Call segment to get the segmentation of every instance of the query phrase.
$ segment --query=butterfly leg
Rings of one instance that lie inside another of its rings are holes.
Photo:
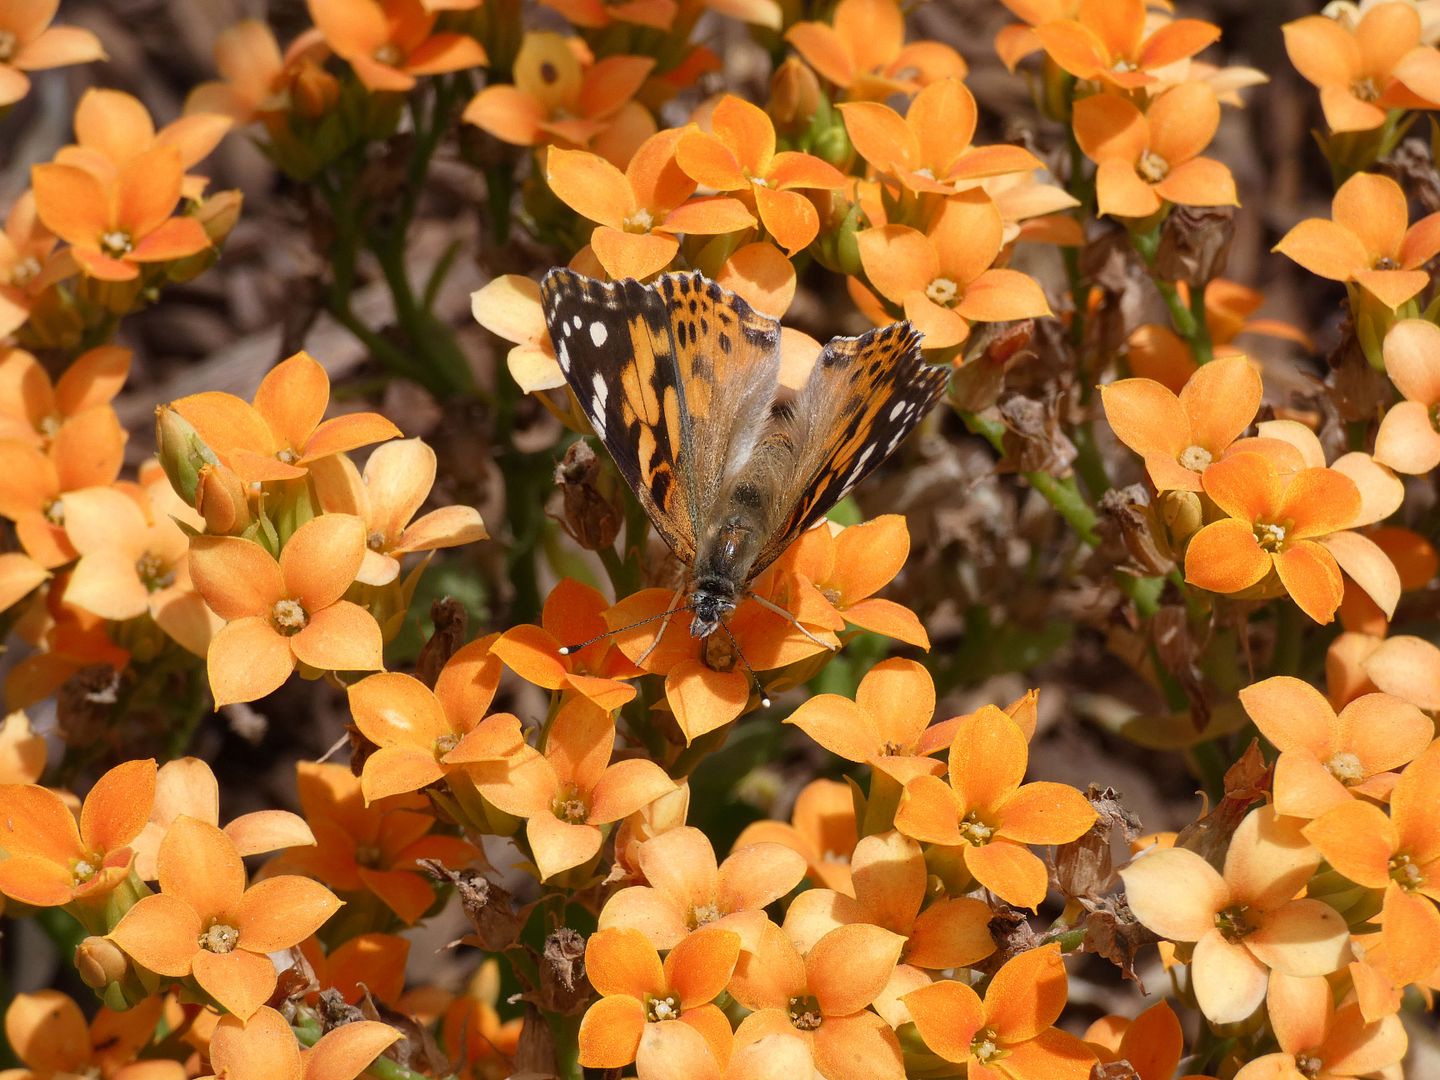
[[[839,651],[839,645],[827,642],[817,637],[798,621],[792,613],[784,608],[753,592],[746,592],[745,596],[753,600],[766,609],[782,616],[799,630],[806,637],[813,642],[832,651]]]
[[[653,640],[646,648],[633,662],[638,666],[642,666],[648,658],[658,646],[670,622],[671,617],[678,611],[686,609],[676,607],[677,602],[684,596],[684,588],[675,591],[667,605],[667,610],[661,620],[659,628]]]

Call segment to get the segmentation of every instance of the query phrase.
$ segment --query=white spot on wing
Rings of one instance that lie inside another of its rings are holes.
[[[570,366],[570,360],[566,343],[563,339],[558,343],[557,350],[557,358],[563,373],[569,374]],[[567,334],[569,329],[567,325]]]
[[[591,323],[589,329],[591,340],[596,347],[603,346],[608,337],[608,329],[603,323],[596,321]]]
[[[582,325],[582,319],[579,314],[575,314],[572,318],[574,328],[579,329]]]
[[[893,421],[905,410],[906,404],[903,399],[895,402],[889,413],[889,419]]]

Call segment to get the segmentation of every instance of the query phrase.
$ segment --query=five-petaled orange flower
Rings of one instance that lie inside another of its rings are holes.
[[[1266,1016],[1280,1051],[1252,1059],[1235,1074],[1234,1080],[1278,1080],[1297,1076],[1315,1080],[1347,1080],[1354,1077],[1385,1074],[1404,1059],[1409,1041],[1399,1016],[1386,1016],[1370,1023],[1357,1000],[1345,1000],[1337,1007],[1331,985],[1322,977],[1296,977],[1273,973],[1266,997]]]
[[[335,53],[347,61],[369,90],[406,92],[416,85],[417,77],[464,70],[485,64],[487,58],[484,48],[476,39],[460,33],[433,31],[438,15],[426,9],[421,0],[307,0],[311,17]]]
[[[552,148],[547,155],[547,179],[554,194],[583,217],[597,223],[590,240],[594,254],[611,278],[646,278],[666,268],[679,249],[678,234],[724,234],[754,226],[755,219],[741,201],[728,195],[690,200],[698,184],[683,171],[676,160],[676,149],[685,132],[670,128],[649,138],[637,150],[623,172],[601,156],[586,151]]]
[[[1102,1065],[1121,1061],[1128,1062],[1138,1075],[1139,1080],[1173,1080],[1185,1051],[1184,1034],[1178,1017],[1166,1001],[1161,1001],[1131,1020],[1114,1014],[1104,1016],[1090,1025],[1084,1036],[1085,1043],[1095,1051]],[[1179,1080],[1210,1080],[1194,1074],[1186,1074]]]
[[[59,0],[8,0],[0,11],[0,109],[19,101],[28,93],[31,84],[26,72],[103,60],[105,53],[99,39],[91,32],[82,28],[50,26],[59,6]]]
[[[1032,153],[1022,147],[1005,144],[977,148],[971,144],[979,115],[973,95],[957,77],[933,82],[918,93],[910,103],[903,118],[891,108],[878,102],[851,102],[840,106],[847,132],[860,155],[878,171],[898,181],[911,191],[948,195],[956,192],[957,184],[1010,173],[1030,171],[1044,166]]]
[[[1254,420],[1264,392],[1258,368],[1248,358],[1237,356],[1217,360],[1196,369],[1178,396],[1159,383],[1145,378],[1123,379],[1100,388],[1105,415],[1118,440],[1143,457],[1147,473],[1158,491],[1179,490],[1202,492],[1202,475]]]
[[[1440,433],[1436,426],[1436,416],[1440,409],[1440,327],[1421,319],[1406,319],[1396,323],[1386,335],[1382,349],[1386,372],[1404,399],[1386,411],[1375,439],[1375,460],[1401,473],[1423,475],[1440,466]]]
[[[789,823],[771,820],[755,822],[747,826],[736,840],[735,847],[764,842],[774,842],[795,850],[807,860],[806,876],[813,884],[853,895],[850,860],[859,838],[852,793],[848,784],[822,778],[808,783],[797,796]]]
[[[293,947],[318,929],[342,904],[325,886],[300,876],[273,876],[247,888],[245,867],[231,840],[218,827],[182,816],[168,830],[157,857],[160,892],[141,898],[123,917],[108,936],[140,965],[170,979],[193,977],[198,985],[228,1011],[245,1020],[265,1003],[276,988],[276,971],[267,954]]]
[[[1292,227],[1274,248],[1312,273],[1330,280],[1358,284],[1394,311],[1429,285],[1430,276],[1421,268],[1440,251],[1440,212],[1433,213],[1410,225],[1407,199],[1401,185],[1388,177],[1358,172],[1339,187],[1332,201],[1332,220],[1309,218]]]
[[[848,100],[882,100],[897,93],[912,94],[934,80],[963,77],[968,69],[962,57],[952,47],[936,41],[905,42],[904,15],[896,0],[841,0],[835,7],[831,23],[806,21],[794,23],[784,37],[813,69],[841,89]]]
[[[586,1067],[617,1070],[634,1062],[643,1075],[659,1049],[654,1042],[654,1032],[672,1022],[693,1026],[711,1046],[713,1055],[722,1062],[728,1057],[731,1038],[730,1021],[712,1001],[726,989],[739,956],[740,938],[733,931],[708,927],[687,935],[670,949],[663,963],[651,941],[639,930],[615,928],[599,930],[588,939],[585,955],[586,975],[601,997],[584,1013],[579,1032],[579,1062]],[[665,1065],[663,1058],[652,1064]]]
[[[983,999],[969,986],[953,979],[934,983],[906,994],[903,1000],[926,1046],[947,1061],[966,1065],[969,1080],[1086,1080],[1096,1056],[1081,1040],[1053,1026],[1065,1007],[1069,984],[1059,946],[1052,944],[1018,954],[998,970],[992,978]]]
[[[200,535],[191,542],[190,570],[196,589],[226,625],[214,635],[206,658],[215,706],[265,697],[285,682],[299,662],[320,670],[369,671],[382,667],[382,632],[370,611],[342,598],[354,581],[365,551],[365,533],[362,521],[351,515],[327,514],[305,523],[290,537],[277,560],[256,542],[234,537]]]
[[[657,950],[673,949],[687,934],[702,928],[719,928],[736,932],[745,951],[757,949],[766,918],[764,908],[788,894],[805,876],[805,859],[792,849],[771,841],[737,846],[719,866],[710,840],[697,828],[682,826],[657,835],[639,846],[637,861],[647,883],[619,890],[606,903],[599,918],[599,928],[627,928],[643,932]]]
[[[1422,56],[1435,50],[1421,44],[1422,22],[1418,7],[1409,3],[1377,3],[1364,5],[1359,19],[1352,22],[1324,15],[1307,16],[1282,25],[1287,54],[1297,71],[1320,91],[1320,102],[1328,127],[1335,132],[1369,131],[1384,125],[1389,109],[1434,107],[1414,90],[1434,90],[1436,59]],[[1415,87],[1406,86],[1405,78],[1413,79]]]
[[[561,706],[550,728],[543,755],[531,750],[518,760],[474,765],[472,777],[479,792],[503,812],[526,819],[526,837],[541,880],[586,863],[600,851],[603,835],[600,827],[618,821],[674,789],[675,785],[656,762],[635,757],[611,764],[616,726],[611,714],[585,697],[576,696]]]
[[[387,1024],[366,1020],[353,1021],[327,1031],[311,1046],[303,1049],[283,1015],[271,1008],[262,1007],[247,1019],[231,1016],[222,1018],[211,1036],[208,1056],[215,1075],[200,1080],[356,1080],[385,1048],[401,1038],[401,1033]]]
[[[1238,593],[1263,583],[1273,573],[1301,610],[1319,623],[1330,623],[1343,595],[1343,581],[1334,556],[1318,539],[1352,526],[1361,510],[1360,492],[1353,480],[1333,468],[1308,468],[1283,476],[1269,455],[1245,449],[1207,467],[1202,478],[1204,491],[1226,516],[1203,527],[1191,539],[1185,555],[1186,581],[1222,595]]]
[[[905,939],[879,926],[865,924],[841,926],[822,937],[803,955],[782,929],[767,922],[758,950],[742,954],[730,983],[730,995],[750,1012],[735,1033],[741,1044],[772,1034],[799,1035],[809,1045],[816,1072],[827,1080],[846,1080],[857,1075],[854,1062],[864,1062],[868,1080],[903,1080],[905,1073],[898,1041],[891,1027],[869,1007],[881,994],[894,971]]]
[[[1200,156],[1213,138],[1219,124],[1220,107],[1213,91],[1205,83],[1189,82],[1171,89],[1152,101],[1144,113],[1128,99],[1112,93],[1096,94],[1077,101],[1072,109],[1075,138],[1086,155],[1098,165],[1095,181],[1099,213],[1122,217],[1145,218],[1159,211],[1166,202],[1198,206],[1239,205],[1233,177],[1228,167],[1213,159]]]
[[[1261,732],[1279,751],[1273,779],[1274,802],[1277,812],[1290,817],[1312,819],[1359,796],[1385,800],[1396,778],[1391,772],[1416,758],[1434,738],[1434,723],[1414,705],[1384,693],[1366,693],[1349,702],[1337,713],[1318,690],[1301,680],[1278,675],[1240,690],[1240,701]]]
[[[1147,33],[1148,9],[1146,0],[1079,0],[1072,18],[1060,18],[1038,24],[1034,32],[1041,46],[1057,66],[1078,79],[1099,81],[1127,91],[1147,87],[1159,81],[1156,71],[1191,57],[1219,39],[1220,27],[1195,19],[1167,20]]]
[[[123,1012],[101,1006],[88,1025],[83,1012],[73,999],[55,989],[16,994],[4,1016],[5,1035],[18,1060],[27,1068],[0,1070],[2,1080],[45,1080],[77,1076],[102,1077],[106,1080],[185,1080],[186,1070],[179,1061],[153,1059],[137,1061],[136,1057],[151,1043],[166,1000],[158,995],[148,997]]]
[[[5,217],[4,226],[0,231],[0,335],[10,335],[28,320],[35,300],[48,283],[47,266],[56,264],[51,258],[58,240],[39,220],[35,210],[34,191],[26,191],[14,201]]]
[[[1196,852],[1181,848],[1151,848],[1120,871],[1132,912],[1141,923],[1171,942],[1194,942],[1190,976],[1201,1012],[1215,1024],[1234,1023],[1249,1017],[1263,1002],[1271,969],[1298,976],[1325,975],[1338,969],[1348,959],[1349,935],[1345,921],[1335,910],[1319,900],[1295,898],[1320,865],[1321,856],[1302,834],[1303,821],[1278,816],[1270,806],[1252,811],[1234,831],[1225,859],[1223,876]]]
[[[760,221],[788,256],[794,256],[818,236],[820,221],[815,206],[795,189],[838,189],[846,185],[846,177],[833,166],[811,155],[794,151],[776,152],[776,135],[772,121],[765,111],[738,97],[729,94],[713,109],[710,133],[695,129],[686,130],[676,147],[676,160],[684,172],[703,186],[718,191],[745,191],[753,198]]]
[[[992,267],[1003,246],[1004,223],[996,205],[985,192],[971,192],[947,199],[927,235],[909,226],[892,224],[863,230],[857,234],[861,263],[871,284],[885,299],[898,306],[924,336],[924,347],[943,350],[960,344],[969,336],[971,321],[1005,321],[1050,315],[1050,309],[1038,282],[1021,272]]]
[[[245,19],[227,28],[217,37],[214,48],[216,66],[223,79],[199,84],[186,96],[185,113],[208,113],[229,117],[236,126],[292,110],[313,119],[339,94],[335,79],[321,67],[331,52],[319,30],[313,28],[297,37],[282,55],[271,28],[261,20]]]
[[[38,213],[45,226],[70,245],[71,252],[84,271],[99,280],[124,281],[136,279],[145,265],[172,261],[195,254],[211,246],[200,220],[187,216],[171,216],[181,196],[182,161],[179,150],[171,146],[154,146],[116,168],[114,177],[108,183],[79,165],[55,163],[38,164],[31,169]]]
[[[1027,846],[1069,843],[1085,833],[1096,820],[1096,811],[1078,790],[1060,783],[1041,781],[1023,783],[1028,764],[1028,745],[1024,734],[1014,720],[994,706],[986,706],[957,724],[949,755],[949,782],[924,774],[908,781],[894,819],[898,831],[921,842],[960,848],[965,867],[979,883],[1009,903],[1035,910],[1045,897],[1049,878],[1043,862]]]
[[[130,846],[144,827],[154,801],[157,767],[154,758],[121,763],[101,776],[85,799],[78,819],[63,799],[53,790],[29,784],[0,785],[0,850],[8,856],[0,862],[0,892],[16,900],[38,907],[55,907],[78,901],[102,902],[128,874],[135,854]]]
[[[0,349],[0,439],[18,439],[42,448],[49,447],[67,425],[103,422],[103,414],[91,411],[107,408],[124,383],[129,371],[131,350],[108,344],[87,350],[69,364],[59,378],[54,381],[32,353],[18,348]]]
[[[172,407],[194,427],[206,445],[247,484],[304,478],[309,463],[323,457],[398,437],[402,434],[392,422],[375,412],[354,412],[323,420],[330,398],[330,378],[322,366],[302,350],[282,362],[264,376],[251,403],[226,392],[202,392],[173,401]]]

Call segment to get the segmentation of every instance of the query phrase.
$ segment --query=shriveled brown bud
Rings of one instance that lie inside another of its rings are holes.
[[[592,991],[584,972],[585,939],[580,933],[569,927],[561,927],[550,934],[545,941],[540,969],[539,1003],[545,1010],[571,1015],[581,1012],[588,1004]]]
[[[600,459],[587,440],[577,440],[571,444],[556,470],[555,480],[562,494],[562,524],[579,545],[588,550],[602,550],[614,544],[624,516],[611,495],[607,495]]]
[[[238,535],[246,530],[254,521],[245,487],[238,474],[222,464],[211,464],[201,468],[196,492],[195,507],[205,520],[207,532],[214,535]]]
[[[1223,868],[1224,860],[1233,833],[1255,803],[1265,799],[1271,788],[1272,772],[1259,748],[1258,740],[1253,739],[1245,752],[1223,775],[1224,795],[1211,811],[1199,820],[1179,830],[1174,846],[1197,852],[1217,869]]]
[[[1117,1061],[1103,1064],[1098,1062],[1093,1064],[1089,1080],[1142,1080],[1140,1074],[1127,1059],[1121,1059]]]
[[[1156,273],[1162,279],[1202,287],[1223,274],[1234,235],[1234,207],[1225,206],[1205,207],[1180,205],[1175,207],[1163,224],[1155,262]]]
[[[433,601],[431,607],[432,634],[422,646],[416,662],[415,676],[427,686],[433,688],[445,663],[465,644],[468,615],[462,602],[446,595]]]
[[[1081,921],[1085,932],[1080,951],[1100,956],[1108,960],[1118,968],[1125,979],[1141,982],[1134,970],[1134,961],[1139,950],[1158,941],[1158,936],[1138,922],[1131,911],[1124,894],[1106,896],[1096,900],[1080,900],[1087,912]]]
[[[978,353],[952,371],[949,396],[956,409],[962,412],[980,412],[995,404],[1004,388],[1006,371],[1017,359],[1030,354],[1030,346],[1035,334],[1035,320],[1028,319],[1003,324],[982,324],[985,336]]]
[[[474,870],[452,870],[433,859],[420,859],[417,864],[435,878],[453,885],[462,904],[462,909],[475,932],[464,940],[487,952],[499,953],[515,945],[525,924],[509,893]]]
[[[101,989],[109,984],[121,981],[131,971],[129,960],[122,950],[107,938],[96,936],[88,936],[77,946],[74,958],[75,965],[83,982],[93,989]]]
[[[1113,884],[1113,841],[1117,832],[1128,842],[1139,836],[1140,824],[1138,818],[1124,806],[1118,793],[1112,788],[1101,788],[1092,784],[1087,791],[1087,798],[1098,814],[1096,820],[1088,831],[1076,840],[1058,847],[1055,854],[1056,877],[1061,890],[1066,896],[1076,898],[1097,898],[1108,892]]]
[[[1158,538],[1154,510],[1144,487],[1136,483],[1121,489],[1112,489],[1103,493],[1099,504],[1103,517],[1099,526],[1106,539],[1113,538],[1128,556],[1127,570],[1134,570],[1142,576],[1163,576],[1173,567],[1174,563],[1163,540]]]
[[[1071,465],[1077,454],[1076,448],[1062,429],[1058,399],[1053,398],[1043,401],[1012,395],[999,402],[999,411],[1007,429],[1004,437],[1005,463],[1019,472],[1044,472],[1063,477],[1069,475]]]
[[[778,132],[783,135],[799,135],[809,128],[819,107],[822,91],[817,77],[812,69],[797,57],[791,56],[778,67],[771,79],[768,111]]]

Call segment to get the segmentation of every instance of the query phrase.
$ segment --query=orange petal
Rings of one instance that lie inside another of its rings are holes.
[[[1321,625],[1331,622],[1343,596],[1344,587],[1339,568],[1329,551],[1315,541],[1298,541],[1274,557],[1275,567],[1282,583],[1299,608]]]
[[[808,986],[826,1017],[842,1016],[861,1011],[874,1001],[889,980],[904,945],[904,937],[868,923],[840,927],[824,936],[810,951],[805,960]]]
[[[285,597],[285,583],[278,564],[258,543],[234,537],[200,536],[192,539],[189,560],[191,579],[208,604],[222,619],[233,620],[249,616],[269,618],[275,603]]]
[[[1304,827],[1303,834],[1337,870],[1352,881],[1373,888],[1384,888],[1389,880],[1389,861],[1398,847],[1398,836],[1387,815],[1374,805],[1359,799],[1352,799],[1327,812]]]
[[[290,538],[281,551],[279,564],[285,583],[287,597],[298,601],[307,615],[313,617],[337,601],[355,580],[365,551],[365,524],[359,517],[346,514],[324,514],[301,525]]]
[[[1048,888],[1048,875],[1044,863],[1027,848],[1003,839],[997,839],[977,847],[965,847],[962,852],[966,868],[979,883],[1010,904],[1036,911],[1044,899]]]
[[[1440,327],[1427,321],[1418,319],[1405,319],[1398,322],[1387,332],[1383,346],[1383,351],[1386,373],[1399,391],[1407,400],[1428,406],[1440,403]]]
[[[602,996],[623,995],[642,1000],[648,995],[662,995],[666,988],[664,973],[658,954],[643,934],[636,930],[614,929],[600,931],[590,937],[586,946],[586,967],[591,983]]]
[[[997,835],[1026,844],[1063,844],[1079,838],[1094,824],[1097,815],[1094,808],[1081,792],[1068,785],[1046,781],[1037,781],[1022,786],[1012,795],[1004,800],[1000,808],[1001,820]]]
[[[1369,538],[1357,532],[1344,531],[1330,534],[1319,541],[1335,560],[1340,569],[1379,607],[1387,620],[1392,617],[1399,600],[1402,586],[1398,572],[1388,556]]]
[[[207,655],[207,667],[212,696],[217,707],[236,702],[257,700],[279,688],[289,677],[294,668],[294,657],[288,641],[273,628],[267,618],[245,617],[227,623],[213,636]]]
[[[875,102],[852,102],[839,106],[847,134],[859,155],[878,170],[887,171],[898,165],[917,168],[922,162],[916,134],[900,115],[885,105]]]
[[[716,136],[696,129],[686,131],[676,147],[676,161],[689,176],[700,184],[718,191],[743,190],[751,185],[734,151]]]
[[[920,776],[907,782],[895,816],[895,827],[903,834],[922,842],[953,846],[964,843],[965,839],[959,828],[961,810],[953,789],[938,777]]]
[[[1023,952],[1006,962],[994,976],[985,994],[984,1007],[986,1027],[992,1027],[1004,1043],[1019,1043],[1030,1040],[1057,1021],[1065,1006],[1068,990],[1068,979],[1059,946],[1053,944]]]
[[[1368,265],[1383,255],[1397,260],[1409,220],[1407,202],[1403,191],[1393,179],[1378,174],[1359,172],[1348,179],[1337,191],[1332,201],[1332,217],[1335,223],[1353,234],[1369,254]]]
[[[1163,200],[1156,190],[1139,176],[1131,163],[1116,158],[1102,162],[1096,171],[1097,206],[1101,214],[1122,217],[1143,218],[1155,213],[1163,206]]]
[[[403,1037],[401,1033],[389,1024],[361,1019],[330,1030],[309,1050],[304,1059],[304,1077],[308,1080],[354,1080],[388,1047]]]
[[[550,813],[541,813],[527,821],[526,834],[542,881],[571,868],[582,865],[598,853],[603,837],[599,829],[592,825],[564,823]]]
[[[1283,973],[1301,976],[1320,976],[1339,970],[1350,955],[1350,937],[1344,918],[1330,906],[1318,900],[1303,899],[1291,901],[1276,909],[1257,914],[1257,927],[1245,940],[1245,945],[1260,962]]]
[[[955,311],[967,320],[982,322],[1000,322],[1052,315],[1042,288],[1036,280],[1018,271],[1000,268],[993,268],[985,271],[965,286],[964,296]]]
[[[792,257],[811,243],[818,234],[820,224],[818,212],[808,198],[794,191],[775,190],[767,187],[756,187],[754,192],[758,213],[766,230],[787,255]]]
[[[1173,167],[1164,179],[1154,185],[1154,192],[1166,200],[1177,204],[1197,206],[1239,206],[1233,175],[1227,166],[1211,158],[1197,157]]]
[[[335,417],[320,424],[300,450],[302,464],[333,454],[346,452],[386,440],[398,438],[403,434],[395,424],[377,412],[359,412]]]
[[[971,897],[941,898],[931,903],[915,918],[905,950],[905,962],[922,968],[941,969],[971,966],[992,953],[996,947],[988,929],[992,913],[988,905]]]
[[[1289,231],[1273,249],[1285,255],[1312,273],[1329,280],[1348,281],[1359,271],[1363,271],[1370,263],[1368,252],[1359,238],[1348,229],[1334,222],[1316,218],[1311,218],[1301,222]]]
[[[739,956],[741,938],[731,931],[714,929],[699,929],[677,943],[664,960],[664,981],[666,986],[678,996],[682,1007],[687,1010],[711,1001],[725,990]]]
[[[1288,676],[1276,676],[1243,688],[1239,695],[1241,703],[1262,734],[1281,752],[1303,749],[1322,760],[1328,759],[1337,749],[1338,720],[1334,711],[1320,692],[1302,680]]]
[[[1268,980],[1266,967],[1241,944],[1234,944],[1226,940],[1219,931],[1211,929],[1196,945],[1191,965],[1192,977],[1197,1003],[1205,1017],[1215,1023],[1235,1023],[1250,1017],[1262,1004]]]
[[[1132,911],[1141,923],[1168,940],[1182,942],[1197,941],[1213,928],[1215,915],[1230,902],[1230,892],[1221,875],[1200,856],[1184,848],[1151,849],[1120,870]]]
[[[1024,736],[1012,718],[997,708],[987,705],[962,721],[957,728],[950,750],[950,782],[960,804],[966,811],[994,814],[1019,788],[1028,765],[1028,746]]]
[[[193,974],[196,982],[224,1008],[243,1020],[247,1019],[266,1002],[275,991],[277,979],[276,971],[269,958],[240,949],[224,954],[213,953],[202,949],[194,953]]]
[[[353,720],[362,733],[379,747],[401,745],[433,751],[437,739],[455,732],[434,694],[414,677],[397,673],[380,673],[363,679],[348,689],[348,701]]]
[[[111,226],[106,213],[109,200],[99,180],[84,170],[73,165],[43,164],[32,167],[31,176],[37,213],[46,228],[68,243],[96,249],[101,235]]]
[[[1117,439],[1132,450],[1148,459],[1152,455],[1174,459],[1193,442],[1188,415],[1180,399],[1161,384],[1149,379],[1123,379],[1101,387],[1101,398],[1106,417]],[[1199,370],[1204,371],[1216,366],[1217,362]]]
[[[297,660],[321,670],[346,671],[372,671],[383,667],[383,642],[380,627],[372,613],[356,604],[342,600],[312,614],[306,627],[288,639],[290,648]]]
[[[200,918],[229,917],[245,888],[244,866],[230,839],[216,825],[182,815],[170,825],[161,843],[157,859],[158,880],[163,894],[183,900]]]
[[[547,180],[554,194],[583,217],[615,229],[622,229],[625,220],[635,208],[630,182],[614,165],[589,152],[552,147],[547,157]]]
[[[192,961],[200,950],[197,943],[203,928],[201,919],[189,905],[174,897],[160,894],[144,897],[125,913],[109,937],[142,966],[158,974],[176,978],[185,977],[191,973]]]
[[[750,697],[750,683],[741,671],[716,672],[698,660],[683,660],[666,675],[665,687],[666,697],[687,743],[700,736],[724,726],[739,716]]]
[[[1219,124],[1220,106],[1211,87],[1205,82],[1185,82],[1153,99],[1147,110],[1146,117],[1151,133],[1149,148],[1170,165],[1172,177],[1177,167],[1198,156],[1212,140]]]
[[[247,890],[234,911],[234,926],[240,933],[239,947],[261,954],[279,951],[290,948],[317,931],[343,904],[325,885],[307,878],[293,875],[280,875],[262,880]]]
[[[932,1052],[953,1063],[965,1063],[971,1059],[971,1042],[985,1021],[981,998],[966,984],[947,980],[934,983],[906,994],[903,1000],[921,1037]]]
[[[1080,99],[1074,103],[1072,121],[1076,139],[1084,153],[1098,164],[1114,159],[1132,167],[1150,143],[1149,127],[1143,114],[1131,102],[1115,94],[1101,93]]]
[[[1397,309],[1424,289],[1428,284],[1428,278],[1423,271],[1358,269],[1352,275],[1353,279],[1383,303],[1393,310]]]
[[[674,790],[675,784],[656,763],[639,759],[619,761],[609,767],[592,790],[589,822],[596,824],[607,824],[632,814]]]
[[[898,224],[862,230],[856,234],[860,257],[870,283],[891,302],[902,303],[910,293],[921,292],[939,275],[940,261],[936,250],[925,235],[913,229]]]
[[[1286,50],[1292,63],[1303,77],[1318,87],[1335,86],[1347,87],[1360,76],[1362,60],[1359,47],[1353,34],[1329,17],[1315,15],[1288,22],[1282,26]]]
[[[111,853],[125,847],[137,837],[147,822],[155,799],[157,768],[153,758],[120,763],[101,776],[86,797],[80,814],[80,837],[87,850]]]
[[[679,243],[674,236],[664,233],[650,233],[640,234],[628,233],[606,226],[599,226],[592,235],[591,243],[595,255],[607,273],[616,281],[625,277],[647,278],[665,269],[678,251]]]
[[[641,1001],[631,996],[606,996],[593,1003],[582,1018],[578,1038],[579,1062],[587,1067],[619,1070],[633,1061],[647,1026],[644,1007]]]

